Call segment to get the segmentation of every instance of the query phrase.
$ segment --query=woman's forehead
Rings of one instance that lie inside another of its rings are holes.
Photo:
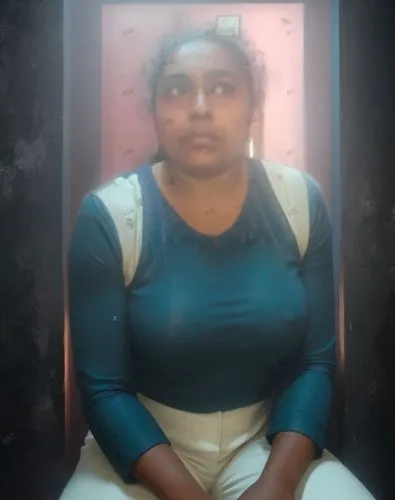
[[[220,72],[239,74],[240,70],[235,63],[234,57],[226,50],[217,44],[207,41],[192,41],[185,44],[174,52],[165,66],[164,71],[164,75],[175,74],[186,74]]]

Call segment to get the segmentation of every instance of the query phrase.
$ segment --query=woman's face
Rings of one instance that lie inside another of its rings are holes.
[[[244,153],[251,120],[251,97],[249,96],[245,78],[241,70],[228,52],[216,44],[205,41],[188,42],[176,52],[166,66],[158,84],[155,102],[155,124],[159,142],[171,160],[184,167],[196,169],[214,169],[240,158]]]

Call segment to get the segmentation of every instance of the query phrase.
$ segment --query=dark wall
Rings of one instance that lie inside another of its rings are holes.
[[[63,328],[61,258],[61,226],[62,122],[62,1],[2,0],[0,6],[0,290],[0,494],[2,500],[36,499],[44,500],[53,498],[59,486],[63,440],[63,361],[62,332]]]
[[[343,450],[345,460],[376,494],[378,500],[393,500],[395,495],[395,281],[390,270],[395,268],[395,148],[394,105],[395,71],[394,7],[391,2],[370,0],[346,0],[341,6],[341,107],[343,236],[345,273],[346,349],[345,381],[346,397]]]

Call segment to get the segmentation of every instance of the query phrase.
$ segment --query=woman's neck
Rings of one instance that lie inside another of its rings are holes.
[[[166,187],[179,192],[186,196],[191,196],[199,198],[211,199],[214,197],[226,197],[231,193],[245,187],[247,183],[247,159],[242,159],[237,161],[232,165],[228,165],[223,168],[201,171],[186,170],[173,165],[168,162],[164,162],[154,165],[154,174],[160,186]]]

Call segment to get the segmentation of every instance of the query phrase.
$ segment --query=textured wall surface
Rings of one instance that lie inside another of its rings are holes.
[[[262,122],[259,142],[262,146],[257,156],[282,162],[304,169],[304,28],[303,23],[304,9],[302,4],[246,4],[208,5],[185,4],[177,5],[106,5],[103,10],[102,91],[103,106],[102,165],[102,179],[109,178],[148,160],[157,146],[148,105],[147,80],[146,76],[163,36],[214,26],[218,16],[240,16],[240,29],[245,39],[251,46],[251,57],[256,58],[254,68],[265,84],[265,97],[257,114]]]
[[[62,353],[61,226],[62,102],[62,2],[24,0],[2,0],[0,7],[0,300],[0,494],[1,500],[38,499],[43,500],[54,498],[61,472],[61,457],[63,416],[62,375],[63,368]]]
[[[379,500],[393,500],[395,496],[395,285],[394,275],[395,261],[395,129],[393,124],[395,107],[394,92],[395,85],[394,34],[393,28],[394,8],[391,2],[367,0],[362,3],[357,0],[342,1],[340,50],[341,74],[342,177],[343,226],[346,325],[345,334],[345,408],[343,442],[343,458],[374,492]]]

